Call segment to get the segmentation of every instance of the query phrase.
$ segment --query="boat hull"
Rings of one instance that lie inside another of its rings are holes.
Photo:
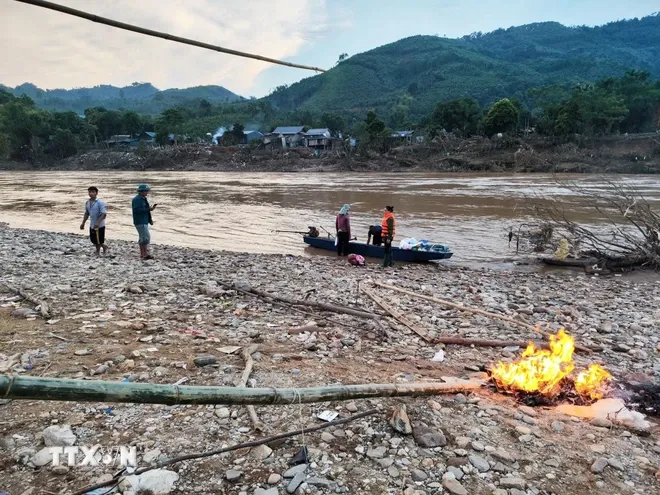
[[[397,247],[392,247],[392,257],[393,261],[406,262],[416,262],[421,263],[437,260],[450,259],[453,255],[452,251],[443,252],[404,250]],[[384,258],[384,247],[355,242],[349,242],[348,249],[348,253],[358,254],[365,257],[374,258]],[[336,248],[334,239],[304,236],[304,242],[313,247],[326,250],[336,251]]]

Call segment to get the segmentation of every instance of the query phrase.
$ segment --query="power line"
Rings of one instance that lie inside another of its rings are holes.
[[[62,13],[82,18],[94,22],[137,33],[159,38],[179,43],[190,45],[236,56],[254,59],[274,64],[320,72],[325,72],[325,70],[317,67],[296,64],[266,57],[230,49],[198,41],[144,28],[103,17],[43,0],[15,0],[23,3],[56,11]]]

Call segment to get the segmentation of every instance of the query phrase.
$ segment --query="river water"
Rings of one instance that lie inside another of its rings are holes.
[[[273,230],[305,230],[312,225],[334,232],[334,216],[344,203],[350,203],[353,234],[361,241],[366,241],[368,226],[380,222],[385,205],[394,204],[397,217],[397,240],[406,237],[432,240],[448,245],[454,253],[453,261],[471,263],[501,261],[515,255],[515,242],[508,246],[508,230],[533,221],[529,216],[530,198],[540,195],[560,200],[578,215],[586,200],[563,187],[549,175],[402,174],[164,172],[1,172],[0,177],[0,220],[15,227],[79,233],[88,186],[95,185],[108,205],[107,238],[110,246],[113,238],[136,241],[137,235],[132,225],[131,200],[139,183],[148,183],[152,188],[149,202],[159,204],[153,215],[152,242],[208,249],[318,256],[319,251],[306,247],[299,235],[277,234]],[[660,201],[660,176],[619,176],[620,180],[633,185],[652,201]],[[603,178],[592,176],[563,176],[562,180],[575,181],[588,190],[603,190],[606,186]],[[602,220],[584,212],[581,220],[595,224]]]

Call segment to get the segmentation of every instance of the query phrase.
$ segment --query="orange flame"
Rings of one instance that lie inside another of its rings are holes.
[[[538,350],[531,341],[523,353],[521,359],[516,362],[508,363],[499,362],[492,370],[492,377],[500,388],[511,391],[537,392],[549,396],[556,395],[560,390],[560,383],[572,373],[575,367],[572,358],[574,350],[574,339],[561,328],[556,335],[550,335],[549,350]],[[602,398],[603,394],[601,388],[605,381],[610,379],[611,375],[599,365],[591,365],[588,370],[580,372],[574,382],[577,392],[581,395],[594,399]]]
[[[588,369],[579,373],[575,379],[574,384],[577,392],[581,395],[588,396],[593,400],[601,399],[604,395],[601,389],[602,383],[609,380],[613,377],[609,372],[597,364],[591,364]]]

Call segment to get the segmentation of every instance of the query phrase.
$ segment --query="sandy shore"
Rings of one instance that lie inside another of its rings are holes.
[[[654,281],[556,274],[549,275],[404,265],[385,271],[377,267],[355,268],[338,259],[213,252],[155,245],[155,261],[140,262],[134,243],[112,241],[112,257],[96,258],[87,240],[80,236],[0,227],[0,281],[47,302],[53,314],[48,322],[33,312],[34,307],[0,284],[0,366],[17,353],[21,361],[10,369],[20,375],[172,384],[185,378],[187,385],[234,385],[245,365],[239,353],[225,354],[220,347],[259,344],[251,385],[259,387],[306,387],[336,384],[420,382],[451,376],[473,379],[481,366],[519,357],[518,349],[447,346],[443,363],[430,360],[443,345],[431,345],[397,322],[383,319],[384,325],[352,316],[277,305],[216,285],[216,281],[236,282],[286,297],[316,300],[374,312],[381,311],[357,286],[375,280],[557,329],[564,326],[580,344],[602,346],[604,352],[575,355],[577,366],[602,362],[618,380],[657,383],[660,372],[660,284]],[[78,445],[138,445],[141,466],[190,452],[199,452],[319,423],[316,414],[327,409],[345,416],[377,406],[383,413],[303,438],[312,458],[303,475],[291,478],[287,462],[303,445],[300,437],[278,445],[177,464],[158,474],[165,493],[277,494],[297,489],[299,493],[434,494],[651,494],[660,484],[660,443],[655,425],[642,434],[614,425],[594,424],[566,416],[551,408],[526,408],[511,397],[486,389],[473,394],[419,399],[379,399],[255,408],[267,432],[256,432],[244,407],[176,406],[20,401],[8,401],[0,406],[0,488],[11,494],[69,493],[116,471],[117,467],[53,467],[44,459],[43,430],[54,425],[69,425]],[[376,288],[378,294],[431,337],[442,335],[519,341],[534,337],[522,328]],[[394,431],[388,422],[392,409],[405,403],[416,433],[410,437]],[[314,321],[322,325],[317,332],[292,335],[287,330]],[[216,364],[199,367],[192,360],[208,353],[218,358]],[[126,481],[116,488],[123,494],[134,494],[138,486]]]

